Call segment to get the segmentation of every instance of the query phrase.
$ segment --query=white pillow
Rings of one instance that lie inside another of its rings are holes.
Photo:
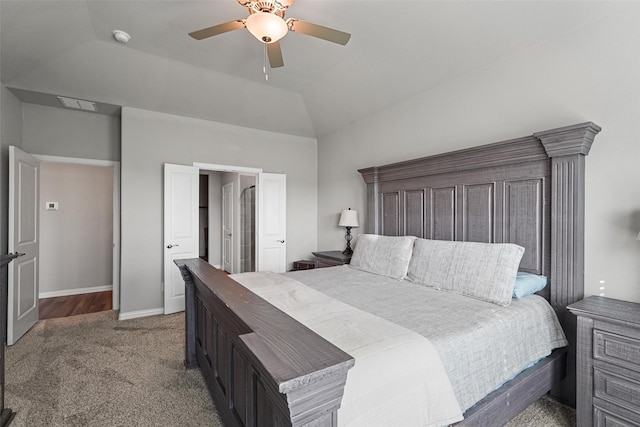
[[[412,236],[387,236],[366,234],[362,234],[358,236],[351,260],[349,265],[354,268],[372,273],[389,277],[400,280],[406,276],[413,248],[413,243],[416,238]]]
[[[524,252],[524,247],[509,243],[499,244],[472,242],[446,241],[417,239],[414,245],[413,255],[410,262],[408,272],[408,280],[440,289],[454,292],[503,306],[511,304],[513,289],[520,261]]]

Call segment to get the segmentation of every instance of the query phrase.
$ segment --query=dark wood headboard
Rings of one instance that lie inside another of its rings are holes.
[[[548,276],[549,282],[544,295],[554,307],[571,343],[575,334],[575,321],[565,306],[584,298],[584,188],[585,158],[600,127],[588,122],[535,133],[529,136],[433,156],[359,170],[367,186],[367,233],[387,235],[409,235],[433,239],[502,243],[509,242],[526,247],[520,270]]]

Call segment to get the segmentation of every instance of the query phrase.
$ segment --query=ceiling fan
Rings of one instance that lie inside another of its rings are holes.
[[[318,38],[342,45],[346,45],[352,35],[348,33],[293,18],[284,19],[285,12],[295,0],[264,0],[260,1],[242,0],[237,0],[239,4],[248,9],[250,15],[245,19],[239,19],[188,33],[193,39],[200,40],[235,30],[245,28],[265,45],[271,68],[282,67],[284,64],[279,40],[287,34],[289,30]]]

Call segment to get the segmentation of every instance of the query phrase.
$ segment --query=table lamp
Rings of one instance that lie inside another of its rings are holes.
[[[352,240],[351,232],[351,228],[359,226],[358,220],[357,211],[353,210],[350,208],[346,210],[342,210],[339,222],[339,226],[346,228],[346,233],[345,237],[346,243],[346,249],[341,254],[347,255],[351,255],[353,252],[350,245],[350,241]]]

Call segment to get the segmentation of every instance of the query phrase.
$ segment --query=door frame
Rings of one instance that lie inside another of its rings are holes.
[[[246,174],[253,174],[257,176],[258,174],[263,173],[263,168],[258,168],[230,165],[214,164],[197,162],[193,162],[192,165],[200,169],[200,171],[225,172],[239,173]],[[212,247],[213,233],[209,232],[209,237],[210,241],[208,242],[210,248]],[[214,202],[209,195],[209,207]],[[258,248],[256,245],[256,260],[258,255]],[[209,262],[211,265],[211,258]]]
[[[106,167],[113,166],[113,247],[112,300],[112,308],[119,311],[120,305],[120,238],[121,234],[120,229],[120,161],[103,160],[56,156],[31,154],[36,158],[45,163],[62,163]]]
[[[234,227],[235,222],[234,219],[235,209],[234,190],[233,192],[234,182],[229,182],[222,185],[222,227],[221,234],[222,236],[221,269],[231,274],[235,273],[234,269],[235,265],[234,260],[235,256],[234,249],[234,236],[235,232]],[[230,232],[229,243],[229,251],[226,247],[227,239],[226,232]],[[226,223],[230,223],[230,227],[226,228]],[[226,197],[228,194],[230,197]],[[230,267],[227,269],[227,265]]]

